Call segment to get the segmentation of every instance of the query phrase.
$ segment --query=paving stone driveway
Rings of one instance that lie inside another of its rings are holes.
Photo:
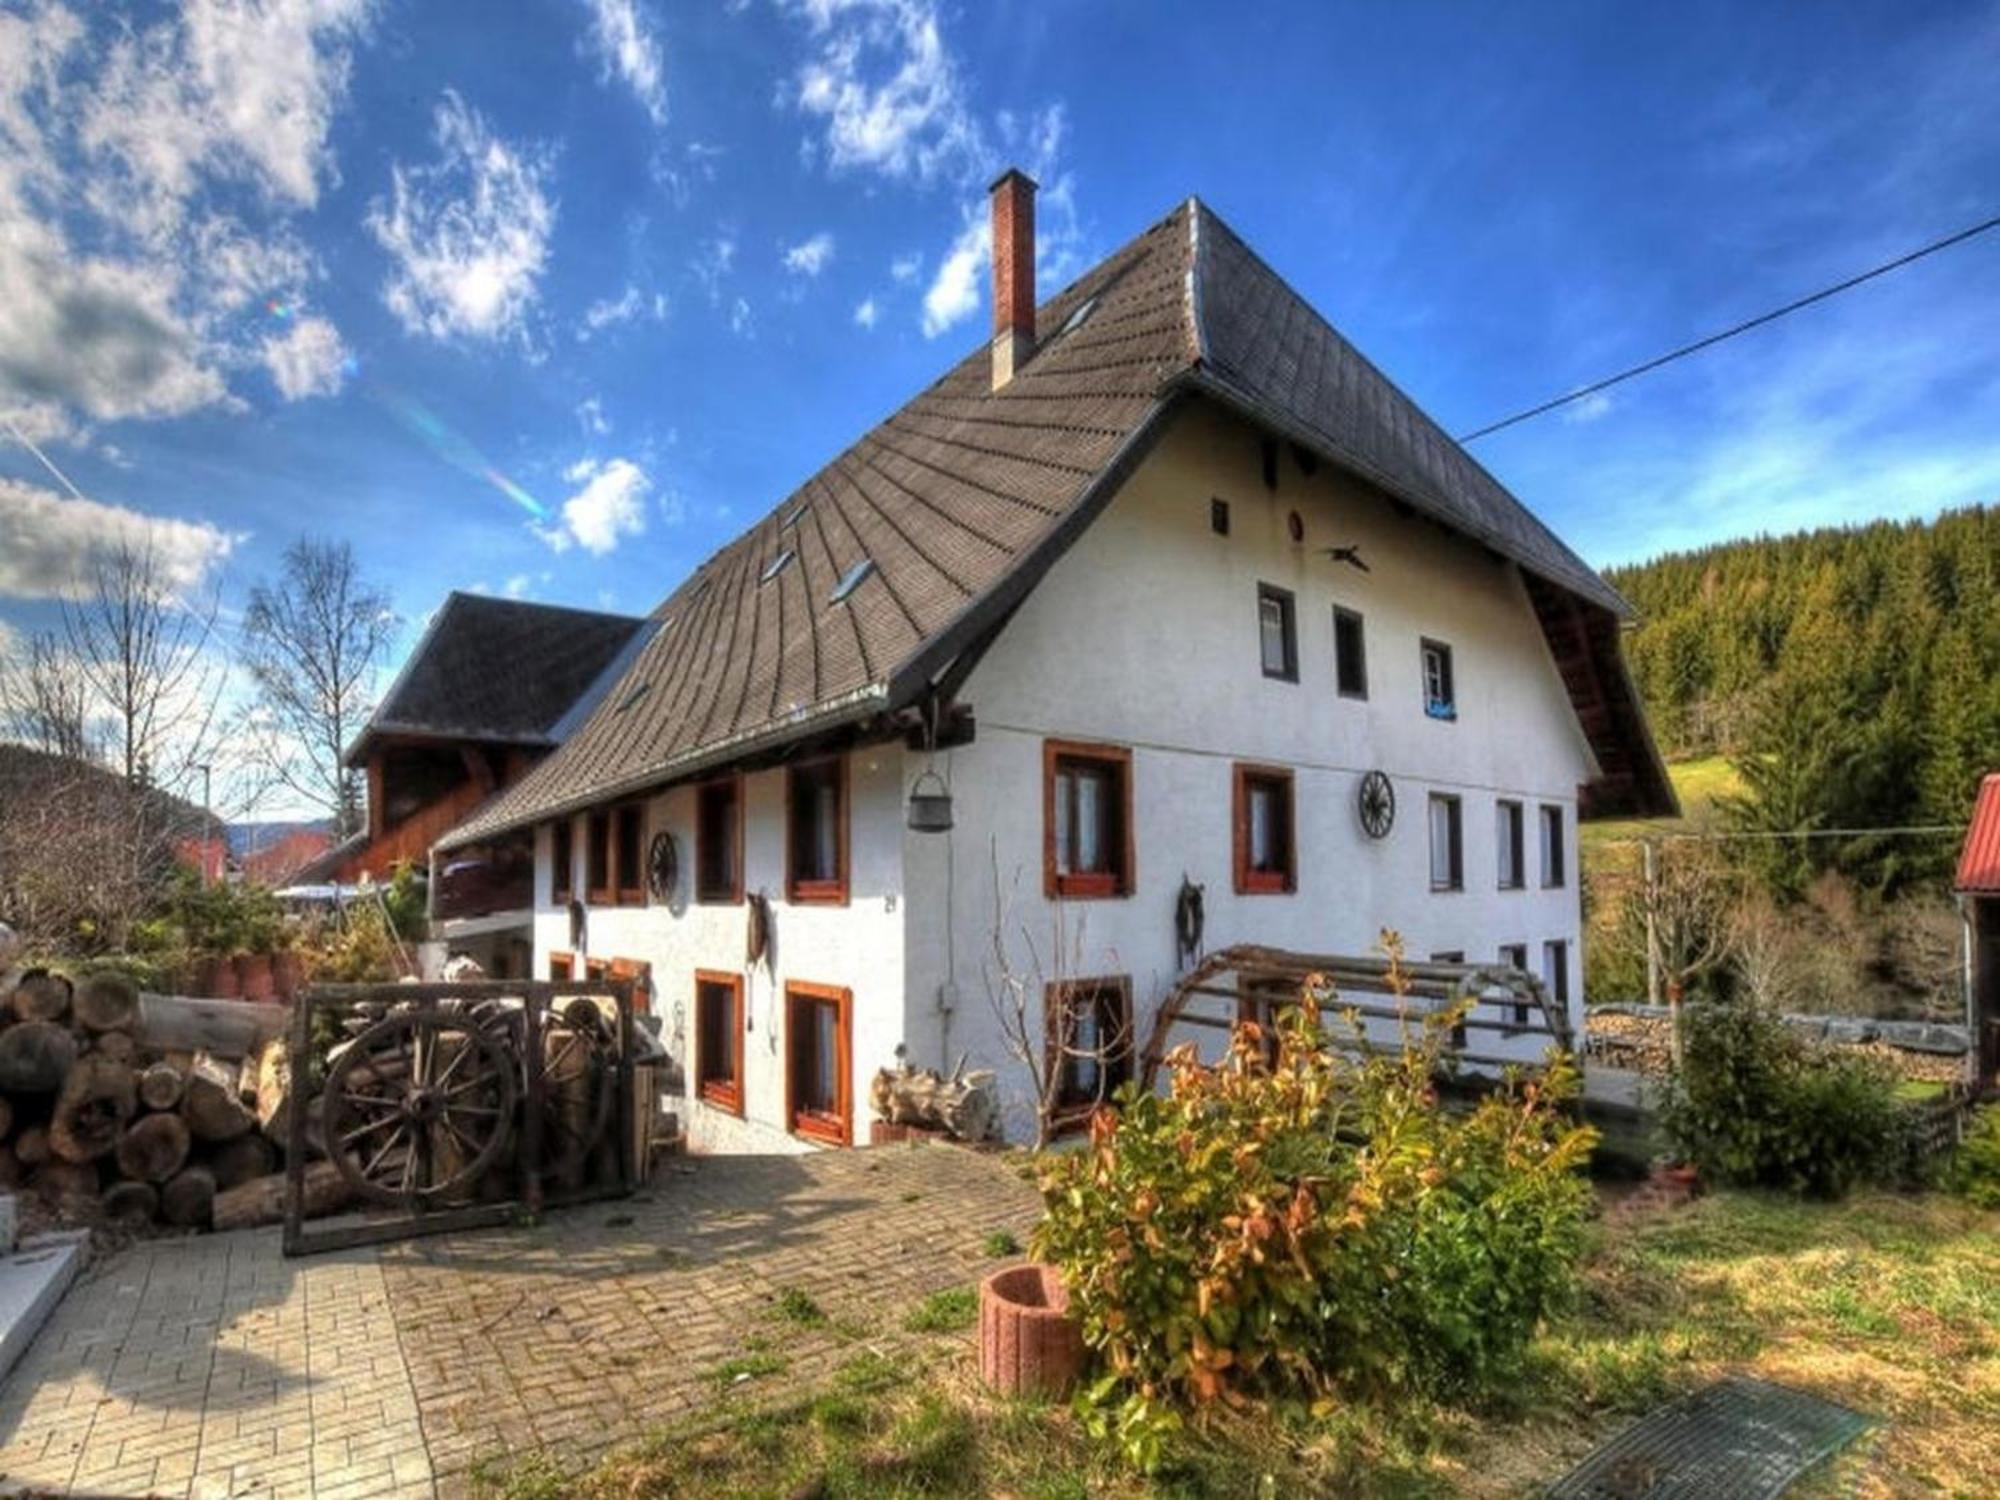
[[[536,1229],[487,1231],[287,1262],[274,1230],[151,1242],[116,1254],[80,1282],[0,1391],[0,1489],[115,1496],[458,1496],[478,1458],[545,1445],[584,1454],[713,1400],[718,1366],[753,1349],[786,1361],[772,1381],[816,1376],[852,1353],[855,1336],[893,1328],[922,1297],[990,1270],[981,1242],[1000,1227],[1024,1235],[1036,1198],[1008,1161],[934,1145],[777,1157],[695,1157],[668,1163],[638,1198],[558,1213]],[[829,1327],[802,1330],[773,1316],[774,1299],[795,1287],[826,1311]]]

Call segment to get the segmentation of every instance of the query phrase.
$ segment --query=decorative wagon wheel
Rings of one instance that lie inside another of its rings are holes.
[[[610,1023],[592,1001],[578,997],[559,1010],[551,1006],[544,1019],[542,1030],[542,1108],[539,1175],[570,1185],[581,1185],[591,1155],[606,1133],[612,1114],[616,1077],[614,1040]]]
[[[1357,811],[1363,829],[1370,837],[1378,840],[1385,837],[1393,827],[1396,809],[1394,788],[1386,774],[1379,770],[1370,770],[1362,777],[1357,792]]]
[[[517,1093],[514,1062],[491,1032],[469,1017],[410,1010],[385,1017],[359,1034],[331,1067],[325,1089],[325,1131],[330,1153],[344,1176],[364,1198],[381,1203],[426,1205],[469,1193],[507,1145]]]
[[[650,893],[655,900],[664,904],[672,902],[678,883],[678,848],[672,834],[663,831],[655,834],[649,847],[647,862],[648,885]]]

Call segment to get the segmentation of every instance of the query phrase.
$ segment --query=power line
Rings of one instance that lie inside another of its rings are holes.
[[[1567,405],[1779,319],[2000,226],[2000,216],[1995,216],[1786,304],[1580,388],[1459,436],[1457,442],[1467,443]]]
[[[1967,828],[1963,824],[1913,825],[1884,827],[1818,828],[1786,830],[1746,830],[1729,832],[1665,831],[1655,834],[1622,836],[1593,841],[1604,846],[1639,844],[1651,842],[1722,842],[1772,840],[1801,840],[1835,838],[1858,838],[1871,835],[1890,836],[1962,836]]]

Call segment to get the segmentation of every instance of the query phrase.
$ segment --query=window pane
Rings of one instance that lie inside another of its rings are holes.
[[[1564,844],[1562,810],[1555,807],[1543,807],[1541,811],[1541,878],[1545,886],[1561,886],[1564,882]]]
[[[1281,600],[1264,595],[1259,601],[1262,666],[1266,674],[1282,675],[1288,671],[1284,610]]]
[[[1071,855],[1073,818],[1072,807],[1076,792],[1076,772],[1069,770],[1058,770],[1054,797],[1056,866],[1058,874],[1066,875],[1075,872]]]
[[[814,878],[828,880],[838,878],[838,789],[830,776],[816,786],[813,803]]]
[[[1337,690],[1344,696],[1366,697],[1366,676],[1362,617],[1351,610],[1335,609],[1335,633]]]
[[[1441,886],[1449,884],[1451,863],[1450,806],[1445,798],[1434,797],[1430,803],[1431,878],[1433,885]]]
[[[1100,873],[1106,868],[1103,829],[1108,789],[1104,772],[1096,770],[1080,770],[1076,775],[1076,814],[1074,868],[1078,873]]]
[[[733,1085],[735,1073],[734,997],[730,987],[703,981],[698,987],[700,1038],[700,1076],[703,1083],[716,1082]]]
[[[1095,1099],[1100,1076],[1099,1055],[1105,1041],[1094,997],[1082,996],[1075,1001],[1071,1043],[1073,1053],[1069,1061],[1070,1085],[1073,1095],[1082,1099]]]

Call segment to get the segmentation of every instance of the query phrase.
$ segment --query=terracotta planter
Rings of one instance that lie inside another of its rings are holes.
[[[990,1387],[1006,1394],[1060,1399],[1074,1386],[1085,1364],[1086,1352],[1079,1323],[1068,1314],[1068,1296],[1058,1271],[1052,1267],[1024,1263],[988,1275],[980,1288],[980,1360],[982,1377]]]
[[[242,999],[267,1003],[275,997],[274,977],[270,954],[245,952],[236,955],[235,964]]]
[[[236,967],[231,958],[211,956],[200,960],[197,969],[197,993],[209,998],[234,999],[241,993]]]
[[[293,1000],[304,985],[303,961],[297,950],[287,949],[274,953],[272,963],[274,986],[278,998],[285,1001]]]

